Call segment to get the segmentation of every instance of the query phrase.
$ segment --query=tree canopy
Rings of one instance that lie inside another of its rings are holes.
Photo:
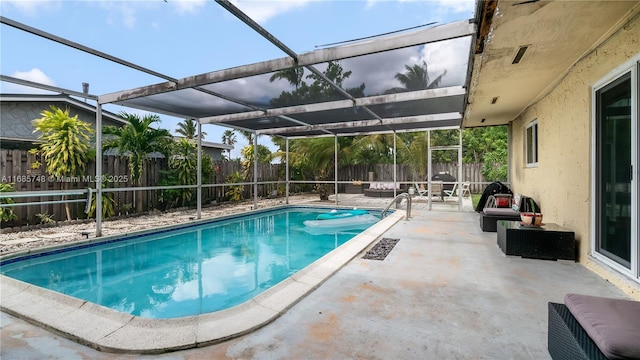
[[[45,160],[47,172],[54,176],[61,176],[80,175],[86,166],[90,145],[89,143],[90,135],[93,131],[91,124],[81,121],[76,114],[74,117],[69,115],[69,109],[63,110],[52,105],[50,111],[46,110],[41,113],[42,117],[33,121],[35,132],[39,133],[38,138],[44,142],[39,148],[41,154]]]
[[[187,139],[194,140],[198,140],[197,128],[198,122],[193,119],[185,119],[185,120],[177,124],[178,126],[176,133],[182,136]],[[206,135],[206,132],[201,132],[202,139],[204,139]]]
[[[106,135],[103,145],[105,149],[117,149],[120,157],[127,157],[132,182],[137,186],[141,185],[141,179],[143,171],[144,160],[153,152],[159,152],[163,154],[167,157],[169,150],[169,142],[172,138],[168,130],[164,129],[156,129],[151,126],[154,124],[160,122],[159,116],[150,114],[141,117],[137,114],[121,112],[120,116],[125,119],[127,123],[123,127],[111,126],[105,126],[102,132]],[[143,211],[142,197],[141,193],[136,198],[136,208],[139,213]]]
[[[72,117],[69,113],[69,109],[63,110],[52,105],[51,111],[45,110],[41,114],[42,117],[33,121],[34,131],[40,133],[38,138],[44,142],[40,146],[38,151],[42,156],[46,165],[46,169],[48,173],[56,177],[73,176],[79,176],[84,170],[88,160],[88,156],[90,149],[89,138],[93,130],[90,124],[80,120],[77,115]],[[69,204],[65,202],[65,208],[67,220],[71,220],[71,215]]]

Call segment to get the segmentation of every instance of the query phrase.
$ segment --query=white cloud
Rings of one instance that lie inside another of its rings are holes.
[[[194,13],[198,12],[202,8],[207,4],[207,0],[172,0],[168,2],[177,9],[176,10],[179,14]]]
[[[455,13],[472,12],[475,10],[475,0],[437,0],[438,7],[447,11]]]
[[[25,72],[17,71],[12,76],[16,78],[53,86],[55,86],[55,82],[50,78],[41,70],[37,68],[34,68],[30,70]]]
[[[11,77],[47,85],[55,86],[55,82],[42,71],[37,68],[35,68],[28,71],[18,71],[13,73]],[[5,93],[25,93],[32,94],[51,93],[45,90],[20,85],[6,82],[3,82],[0,92]]]
[[[441,23],[447,23],[452,16],[452,14],[458,14],[453,16],[459,19],[460,14],[464,14],[463,18],[472,18],[475,10],[475,4],[474,0],[440,0],[436,1],[429,1],[425,2],[430,7],[428,8],[429,18],[433,21],[437,21]],[[415,1],[413,0],[404,0],[407,1]]]
[[[127,6],[123,6],[120,10],[123,24],[128,28],[133,28],[135,27],[136,19],[136,10],[132,8]]]
[[[450,18],[452,14],[468,13],[466,17],[471,18],[475,9],[475,0],[431,0],[427,1],[423,0],[396,0],[400,3],[412,3],[424,6],[424,16],[427,16],[430,21],[449,22],[445,20]],[[366,10],[371,9],[380,3],[387,2],[386,0],[367,0],[364,7]]]
[[[473,11],[475,7],[475,0],[433,0],[429,1],[419,0],[397,0],[400,2],[419,2],[423,3],[431,8],[441,11],[457,13],[469,11]],[[368,0],[368,2],[374,2],[380,0]]]
[[[0,5],[3,7],[12,7],[25,14],[30,16],[34,16],[40,13],[46,13],[52,9],[60,6],[61,1],[57,0],[1,0]]]
[[[119,1],[100,1],[98,3],[102,11],[106,11],[107,23],[111,25],[118,26],[123,25],[127,28],[134,28],[137,20],[137,11],[135,5],[142,4],[141,2],[134,2],[134,3]]]
[[[430,78],[434,79],[446,70],[446,75],[443,77],[441,86],[463,85],[465,81],[468,59],[469,61],[470,37],[461,38],[429,44],[422,49],[418,62],[420,63],[424,60],[428,65]]]
[[[344,69],[353,71],[352,75],[345,81],[344,86],[348,88],[358,86],[364,81],[366,86],[364,93],[368,96],[380,94],[389,89],[403,85],[395,78],[395,74],[406,72],[405,65],[422,64],[423,60],[428,64],[429,76],[432,80],[446,71],[441,83],[440,87],[462,85],[465,79],[469,52],[469,37],[433,43],[422,47],[411,47],[354,58],[342,60],[341,63]]]
[[[373,8],[376,4],[378,2],[382,0],[367,0],[365,5],[365,9],[369,9]]]
[[[247,0],[233,0],[232,3],[255,21],[259,23],[264,23],[272,18],[284,13],[300,8],[311,2],[310,0],[267,1]]]

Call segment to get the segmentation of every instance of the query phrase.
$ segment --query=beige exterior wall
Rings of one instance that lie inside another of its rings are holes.
[[[591,161],[592,109],[591,92],[592,86],[610,72],[638,54],[640,50],[640,17],[636,17],[633,21],[616,32],[600,46],[577,63],[546,96],[528,108],[516,119],[511,123],[511,166],[510,171],[512,187],[515,192],[531,196],[538,201],[541,206],[545,222],[552,222],[569,228],[575,231],[579,249],[579,261],[604,277],[618,285],[633,297],[640,299],[640,285],[605,267],[589,257],[591,249],[590,239],[591,195]],[[525,164],[525,127],[536,118],[538,122],[538,167],[527,168]]]

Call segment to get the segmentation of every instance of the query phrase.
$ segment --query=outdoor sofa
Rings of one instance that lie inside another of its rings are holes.
[[[371,182],[368,189],[364,189],[364,195],[368,197],[390,197],[390,198],[394,197],[394,182]],[[395,193],[398,194],[406,192],[400,184],[396,183]]]
[[[640,359],[640,302],[576,294],[566,294],[563,304],[548,302],[548,350],[553,360],[608,359]]]
[[[532,198],[518,194],[515,194],[512,199],[510,199],[506,205],[499,206],[493,195],[489,197],[486,205],[480,215],[480,226],[483,232],[497,232],[497,223],[499,220],[516,221],[521,221],[520,214],[522,212],[540,212],[540,208]],[[498,196],[503,194],[497,194]]]

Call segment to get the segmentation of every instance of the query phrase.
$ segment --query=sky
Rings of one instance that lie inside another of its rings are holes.
[[[171,77],[180,78],[285,57],[284,53],[225,10],[213,0],[78,1],[58,0],[0,0],[0,14],[5,17],[106,53]],[[321,45],[381,34],[435,22],[439,24],[473,18],[474,0],[283,0],[277,1],[241,0],[233,3],[297,54],[315,50]],[[0,74],[82,92],[82,82],[90,83],[89,94],[101,95],[158,83],[164,80],[1,24],[0,29]],[[434,77],[444,70],[467,63],[468,44],[452,46],[432,46],[415,63],[426,60]],[[203,126],[206,141],[221,143],[224,127],[207,124]],[[41,90],[0,82],[0,93],[48,93]],[[176,125],[183,119],[161,115],[161,127],[175,133]],[[239,133],[231,158],[238,158],[247,141]],[[121,111],[143,114],[148,112],[108,104],[103,109],[117,113]],[[459,82],[454,78],[465,76],[462,72],[448,71],[446,81]],[[259,137],[259,143],[275,149],[267,137]],[[385,66],[382,61],[375,66]]]

